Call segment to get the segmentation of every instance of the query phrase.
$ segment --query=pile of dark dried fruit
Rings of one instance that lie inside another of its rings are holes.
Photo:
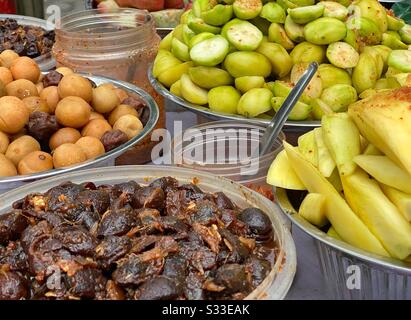
[[[147,186],[141,186],[134,182],[112,185],[95,186],[92,182],[79,185],[68,183],[55,187],[43,194],[32,194],[13,204],[13,209],[8,213],[0,216],[0,299],[142,299],[146,300],[165,299],[243,299],[265,280],[276,259],[276,248],[272,226],[267,215],[257,208],[241,210],[223,193],[205,193],[194,184],[181,185],[172,177],[158,179]]]
[[[48,31],[40,27],[27,25],[19,25],[15,19],[6,19],[4,20],[0,20],[0,52],[9,49],[14,51],[21,56],[27,56],[33,58],[50,53],[54,43],[55,37],[54,31]]]

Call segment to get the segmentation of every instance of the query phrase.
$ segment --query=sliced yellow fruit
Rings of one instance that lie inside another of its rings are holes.
[[[311,131],[299,137],[298,142],[298,147],[299,151],[303,157],[316,167],[318,167],[318,154],[315,136],[313,131]]]
[[[314,131],[315,140],[317,148],[318,154],[318,168],[322,175],[327,178],[330,177],[336,167],[336,164],[331,155],[324,141],[323,134],[323,132],[321,128],[315,128]]]
[[[285,150],[284,150],[279,153],[274,161],[270,167],[267,176],[267,183],[271,185],[285,189],[294,190],[306,190],[305,186],[298,177],[295,172],[290,163]]]
[[[335,227],[330,227],[327,233],[327,235],[337,240],[342,240],[342,239],[338,234],[334,228]]]
[[[325,214],[325,208],[326,198],[324,195],[316,193],[311,193],[306,196],[301,205],[299,211],[299,215],[301,216],[309,222],[320,228],[325,226],[328,222],[327,218]]]
[[[345,197],[353,210],[371,231],[381,242],[393,258],[404,259],[411,254],[411,226],[394,205],[389,200],[384,194],[376,181],[371,179],[363,170],[359,169],[349,176],[342,176]]]
[[[397,165],[386,156],[370,155],[359,155],[354,157],[354,161],[365,171],[378,181],[382,183],[402,191],[406,193],[411,193],[411,176],[407,172]]]
[[[290,144],[284,142],[284,146],[291,164],[298,176],[310,192],[323,194],[326,198],[325,208],[326,216],[342,239],[346,242],[354,246],[364,250],[385,256],[390,256],[379,241],[370,231],[366,226],[351,209],[338,192],[334,188],[330,182],[325,178],[321,174],[309,161],[305,160],[303,156],[296,152]]]
[[[398,209],[407,221],[411,222],[411,194],[408,194],[400,191],[396,189],[383,184],[380,185],[385,194]]]

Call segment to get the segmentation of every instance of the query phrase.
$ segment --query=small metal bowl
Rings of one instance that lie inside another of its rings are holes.
[[[159,118],[159,109],[155,101],[148,93],[132,84],[125,82],[99,76],[93,76],[86,74],[78,73],[81,75],[89,79],[98,85],[106,83],[111,83],[117,88],[127,91],[129,94],[138,96],[143,99],[150,111],[149,119],[142,132],[124,144],[94,159],[69,167],[61,168],[30,175],[19,175],[0,179],[0,194],[7,191],[15,188],[27,183],[57,175],[60,175],[81,169],[92,168],[114,165],[115,158],[119,156],[132,147],[144,139],[155,127]]]
[[[295,191],[291,192],[280,188],[276,188],[275,196],[276,200],[280,207],[293,224],[306,233],[313,239],[317,248],[324,277],[335,298],[340,299],[396,299],[407,300],[411,299],[411,265],[399,260],[381,256],[359,249],[347,243],[333,238],[298,215],[294,206],[298,206],[301,202],[304,193]],[[349,281],[355,269],[360,280],[359,287],[350,287]]]

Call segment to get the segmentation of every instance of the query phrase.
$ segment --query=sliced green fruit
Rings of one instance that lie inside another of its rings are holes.
[[[402,72],[411,72],[411,51],[409,50],[393,50],[390,55],[388,59],[388,65],[391,67],[401,71]]]
[[[273,23],[284,23],[286,18],[286,14],[285,10],[277,3],[275,2],[269,2],[264,5],[260,14],[261,17]]]
[[[352,46],[345,42],[334,42],[328,46],[326,53],[328,59],[334,66],[345,69],[346,68],[352,68],[356,66],[358,62],[359,58],[359,54]]]
[[[183,74],[188,72],[189,68],[190,68],[194,65],[193,64],[190,60],[190,62],[186,62],[175,66],[170,68],[163,72],[158,76],[158,80],[167,87],[170,88],[172,84],[173,84],[180,79]]]
[[[288,118],[288,120],[293,121],[302,121],[307,120],[308,116],[309,117],[312,110],[312,107],[309,105],[299,101],[295,106],[291,112]],[[284,97],[273,97],[271,101],[271,104],[273,108],[277,113],[279,109],[280,109],[284,102],[286,98]]]
[[[411,44],[411,25],[407,24],[399,30],[399,34],[403,42],[409,45]]]
[[[321,3],[316,5],[300,7],[292,9],[288,9],[288,13],[291,17],[294,22],[300,24],[305,24],[314,20],[321,17],[323,15],[324,11],[324,7]]]
[[[233,4],[234,15],[240,19],[247,20],[252,19],[258,16],[262,10],[263,6],[261,0],[236,0]]]
[[[173,38],[172,41],[172,46],[171,51],[174,56],[179,59],[183,61],[189,61],[190,59],[190,55],[188,46],[176,38]]]
[[[355,173],[349,176],[342,177],[344,192],[347,201],[353,210],[368,227],[371,231],[381,242],[392,257],[399,259],[403,259],[407,257],[411,254],[411,225],[404,218],[398,210],[386,197],[375,180],[369,178],[367,174],[361,170],[357,170]]]
[[[411,177],[408,172],[397,165],[391,160],[386,156],[363,155],[359,155],[354,158],[354,160],[362,169],[368,173],[375,179],[381,183],[385,184],[389,186],[397,189],[406,193],[411,193]]]
[[[310,63],[311,62],[316,62],[320,64],[324,61],[326,56],[326,52],[325,47],[316,45],[308,42],[301,42],[291,51],[290,56],[295,64],[302,62]]]
[[[271,110],[271,99],[273,96],[270,90],[265,88],[254,88],[244,94],[239,101],[237,110],[238,114],[251,118],[255,117],[259,115],[267,112]]]
[[[374,58],[377,69],[377,78],[379,78],[381,77],[385,67],[384,60],[382,56],[380,54],[378,50],[373,47],[369,47],[367,46],[363,48],[363,52],[369,53]]]
[[[287,75],[290,71],[292,67],[292,60],[287,51],[280,45],[276,43],[272,43],[268,42],[265,43],[263,42],[256,51],[261,54],[265,56],[271,62],[272,68],[272,72],[277,76],[281,78]]]
[[[183,36],[183,32],[184,26],[185,25],[181,24],[177,26],[176,27],[173,31],[172,34],[173,38],[175,38],[182,42],[184,42]]]
[[[327,197],[325,210],[327,218],[344,241],[354,246],[380,255],[389,256],[389,255],[377,239],[351,209],[339,193],[333,186],[311,163],[307,161],[288,143],[284,142],[284,147],[290,162],[297,175],[307,188],[309,192],[322,194]]]
[[[336,164],[334,160],[331,155],[331,154],[326,145],[323,136],[323,132],[322,128],[317,128],[313,131],[314,133],[315,141],[317,149],[318,157],[318,166],[317,166],[319,170],[324,177],[329,178],[332,174],[336,168]]]
[[[172,94],[182,98],[181,87],[181,80],[179,80],[177,81],[171,85],[170,89],[170,93],[172,93]]]
[[[207,10],[209,6],[209,0],[198,0],[194,2],[192,8],[192,12],[194,15],[195,16],[200,18],[203,11]]]
[[[240,51],[228,54],[224,62],[224,68],[235,78],[246,76],[261,76],[265,78],[271,74],[272,68],[270,61],[263,55],[257,52]]]
[[[188,26],[197,34],[199,34],[203,32],[207,32],[215,34],[219,34],[221,32],[221,28],[219,27],[213,26],[206,23],[201,18],[191,17],[188,22]]]
[[[380,78],[382,79],[377,80],[376,85],[375,83],[374,89],[378,90],[385,89],[390,89],[390,85],[388,79],[384,78]]]
[[[398,32],[390,30],[389,29],[386,33],[390,35],[391,35],[397,39],[401,41],[401,38]]]
[[[181,61],[175,57],[174,56],[171,52],[161,49],[158,53],[155,59],[153,67],[153,76],[157,78],[160,74],[169,69],[182,63],[182,61]]]
[[[386,70],[388,66],[388,58],[392,50],[392,49],[386,46],[382,45],[376,45],[371,48],[373,48],[378,51],[378,52],[381,56],[383,58],[384,64],[384,70]]]
[[[295,42],[301,42],[305,40],[304,33],[304,26],[298,24],[294,22],[290,16],[287,16],[285,20],[284,27],[287,34],[290,39]]]
[[[359,51],[360,47],[359,38],[354,30],[347,28],[347,32],[346,36],[343,41],[347,43],[353,47],[356,51]]]
[[[289,161],[285,150],[282,150],[277,156],[271,165],[267,175],[267,183],[276,187],[291,190],[306,190],[305,186],[301,181],[296,174]]]
[[[397,208],[403,216],[408,222],[411,222],[411,195],[390,187],[386,185],[381,184],[380,186],[384,193]]]
[[[311,130],[298,138],[298,149],[301,155],[312,164],[316,167],[318,167],[318,151],[316,143],[314,131],[312,130]]]
[[[358,0],[353,3],[354,7],[354,12],[356,12],[355,10],[358,9],[357,13],[362,17],[367,18],[375,22],[381,32],[385,32],[388,26],[386,9],[378,1],[372,0]]]
[[[282,97],[286,98],[290,93],[294,85],[289,82],[282,81],[280,80],[276,80],[276,81],[272,83],[271,89],[275,97]],[[307,96],[303,93],[300,99],[302,103],[303,102],[307,104],[310,104],[312,99]]]
[[[159,50],[164,50],[171,51],[171,45],[173,37],[173,33],[171,32],[168,34],[162,39],[159,46]]]
[[[277,0],[277,3],[285,10],[289,9],[290,8],[295,8],[299,6],[297,5],[292,2],[288,0]]]
[[[314,117],[315,120],[321,120],[324,115],[332,113],[333,111],[330,106],[328,106],[325,102],[318,98],[317,99],[313,99],[311,103],[310,103],[312,107],[312,113]]]
[[[257,49],[260,45],[263,39],[263,33],[254,25],[247,21],[243,21],[233,25],[226,30],[226,34],[228,41],[240,51],[253,51]]]
[[[188,72],[191,79],[195,84],[205,89],[210,89],[221,86],[225,86],[233,84],[234,80],[233,79],[228,72],[219,68],[211,67],[198,66],[190,68]]]
[[[334,112],[343,112],[347,111],[349,105],[357,101],[358,99],[357,92],[355,88],[349,85],[345,84],[338,84],[327,88],[323,92],[321,98],[327,105],[331,107]]]
[[[353,174],[357,166],[353,159],[353,158],[361,153],[360,133],[354,123],[350,118],[347,113],[334,113],[336,114],[325,115],[322,119],[323,136],[325,143],[337,166],[339,172],[341,176]]]
[[[389,47],[394,50],[403,49],[403,50],[407,50],[408,49],[408,45],[403,42],[393,35],[388,33],[384,33],[382,36],[382,44]]]
[[[324,10],[323,15],[325,17],[335,18],[342,21],[345,21],[347,17],[349,12],[346,6],[345,6],[340,3],[333,1],[321,1],[320,4],[324,6]]]
[[[190,51],[190,56],[192,61],[201,66],[215,66],[223,62],[229,51],[229,42],[223,37],[218,35],[211,38],[203,41],[195,45]]]
[[[202,12],[201,17],[204,21],[206,23],[215,26],[219,26],[223,25],[229,21],[230,21],[233,16],[233,8],[231,5],[227,5],[217,4],[211,9]]]
[[[203,32],[203,33],[198,34],[193,37],[190,41],[189,46],[190,49],[196,45],[197,44],[205,40],[213,38],[215,35],[212,33],[207,32]]]
[[[188,22],[189,16],[192,16],[193,14],[191,9],[190,9],[186,11],[181,15],[180,20],[180,24],[187,24]]]
[[[194,104],[201,105],[206,105],[208,102],[208,94],[207,90],[203,89],[192,82],[190,78],[187,74],[183,74],[181,77],[181,93],[183,98],[189,102]]]
[[[372,89],[367,89],[362,92],[359,96],[360,100],[365,99],[376,94],[378,92],[375,89],[371,88]]]
[[[183,25],[183,41],[186,45],[190,47],[190,43],[192,39],[192,38],[196,36],[196,33],[189,28],[188,25]]]
[[[352,83],[351,78],[349,74],[346,70],[338,68],[330,64],[321,64],[318,69],[318,72],[322,81],[323,89],[325,89],[332,86],[336,84],[341,84],[352,85]]]
[[[358,64],[353,70],[352,79],[353,85],[359,94],[367,89],[374,88],[377,80],[378,80],[378,71],[374,57],[370,54],[365,52],[360,54],[360,58]]]
[[[282,26],[281,24],[276,23],[272,23],[269,28],[268,33],[268,39],[270,42],[274,42],[279,44],[285,48],[286,50],[290,50],[294,48],[294,44],[290,38],[288,36],[285,30]]]
[[[304,36],[307,41],[319,45],[327,45],[333,42],[340,41],[346,37],[347,29],[344,23],[338,19],[332,18],[322,17],[311,22],[307,24],[304,28]]]
[[[378,27],[376,23],[371,20],[364,17],[359,17],[351,16],[347,21],[347,25],[348,29],[354,30],[356,36],[357,34],[359,39],[355,40],[361,45],[375,45],[380,43],[382,39],[382,33]],[[356,48],[350,41],[345,41],[355,48]]]
[[[235,87],[242,93],[244,93],[252,89],[257,88],[261,88],[263,87],[265,83],[265,79],[263,77],[259,76],[247,76],[243,77],[237,78],[235,80]]]
[[[231,114],[236,114],[239,101],[240,101],[241,95],[234,87],[230,86],[221,86],[213,88],[209,91],[208,96],[208,100],[209,108],[214,111],[219,112]]]
[[[325,213],[326,196],[316,193],[309,193],[305,198],[301,204],[299,211],[299,215],[305,219],[312,224],[320,228],[324,227],[328,224],[328,220]]]
[[[319,98],[321,95],[323,89],[322,85],[322,81],[318,72],[317,72],[308,85],[304,92],[306,96],[307,96],[312,99]],[[293,66],[293,67],[291,71],[290,79],[292,83],[297,83],[304,74],[308,68],[309,64],[307,63],[298,63]]]

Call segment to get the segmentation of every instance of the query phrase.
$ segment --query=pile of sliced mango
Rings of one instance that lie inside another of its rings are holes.
[[[251,0],[195,0],[192,9],[182,16],[180,25],[161,42],[160,49],[154,64],[153,75],[174,94],[193,104],[207,106],[213,111],[252,117],[271,118],[280,107],[286,97],[305,71],[309,63],[315,61],[320,64],[319,71],[290,115],[289,120],[320,120],[323,114],[347,111],[348,105],[379,91],[403,86],[411,82],[411,52],[409,48],[411,41],[411,26],[394,16],[376,0],[347,0],[329,1],[307,0],[281,0],[273,1]]]
[[[411,148],[411,87],[380,93],[351,105],[347,113],[337,113],[325,115],[322,120],[322,126],[311,131],[300,137],[297,148],[285,143],[284,149],[272,164],[268,174],[268,183],[276,187],[293,190],[309,190],[299,209],[299,214],[312,224],[322,229],[330,227],[328,234],[359,248],[381,255],[403,260],[407,259],[411,254]]]

